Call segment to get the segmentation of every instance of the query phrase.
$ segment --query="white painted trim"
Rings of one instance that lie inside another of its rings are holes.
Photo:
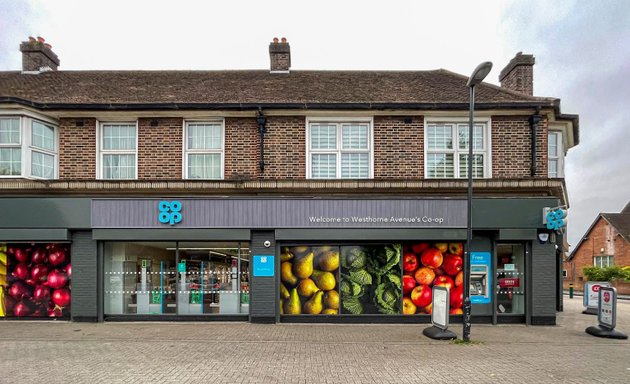
[[[305,142],[306,146],[305,150],[306,158],[306,179],[311,180],[331,180],[329,179],[313,179],[311,172],[310,130],[311,123],[328,123],[337,125],[337,140],[335,152],[338,156],[336,164],[336,176],[335,180],[341,180],[341,160],[340,156],[342,151],[341,148],[341,124],[354,122],[364,124],[368,123],[368,138],[369,170],[368,177],[360,180],[367,180],[374,179],[374,120],[373,116],[366,117],[348,116],[306,116],[305,132],[306,136]],[[363,150],[358,152],[364,153]]]
[[[549,161],[553,159],[558,159],[558,174],[554,178],[565,178],[564,165],[565,161],[564,161],[566,153],[565,146],[565,138],[566,134],[564,130],[549,129],[547,133],[547,146],[546,150],[547,158],[547,163],[548,171],[547,176],[550,177],[549,172]],[[557,141],[558,145],[558,157],[549,158],[549,135],[557,135],[559,136]]]
[[[139,141],[139,125],[138,120],[132,121],[128,120],[124,121],[118,121],[114,120],[102,121],[96,120],[96,126],[97,132],[96,137],[97,141],[96,150],[97,151],[96,156],[96,180],[111,180],[115,181],[122,180],[138,180],[139,168],[139,147],[138,149]],[[104,179],[102,167],[103,163],[102,158],[103,154],[131,154],[131,150],[109,150],[105,151],[102,149],[103,135],[103,126],[111,123],[124,123],[132,125],[135,125],[135,149],[133,154],[135,155],[135,173],[133,179]]]

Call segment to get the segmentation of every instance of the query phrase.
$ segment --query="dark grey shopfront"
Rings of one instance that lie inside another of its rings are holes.
[[[466,236],[466,201],[459,199],[268,198],[193,198],[168,196],[164,198],[135,198],[17,197],[0,199],[0,243],[68,243],[71,248],[72,270],[71,319],[76,321],[165,319],[182,320],[248,320],[254,322],[316,321],[341,322],[399,321],[426,322],[429,316],[368,314],[360,315],[345,314],[320,316],[281,314],[281,256],[285,249],[300,247],[336,247],[341,250],[359,246],[374,249],[402,244],[401,251],[419,242],[444,243],[463,241]],[[499,323],[513,321],[535,324],[553,324],[560,299],[558,285],[559,264],[554,243],[539,244],[537,235],[542,229],[542,208],[558,206],[556,198],[485,198],[473,200],[473,252],[484,252],[490,255],[488,303],[473,304],[473,320]],[[137,294],[126,294],[125,279],[141,270],[148,280],[130,278],[138,285],[160,282],[159,298],[150,296],[143,311]],[[181,221],[172,223],[160,221],[160,202],[181,202]],[[273,255],[274,276],[258,276],[253,269],[252,257]],[[214,294],[215,287],[226,298],[233,294],[237,310],[225,310],[208,297],[198,299],[199,294]],[[149,249],[159,248],[162,256],[129,258],[130,251],[138,255]],[[208,249],[216,254],[199,260],[196,255]],[[174,282],[170,286],[162,279],[171,272]],[[233,264],[216,261],[222,256],[230,256]],[[186,283],[186,306],[183,306],[182,283]],[[220,309],[204,308],[205,299]],[[180,269],[182,262],[187,260],[186,272]],[[210,274],[211,280],[203,279],[204,274]],[[514,300],[515,295],[521,295],[522,301]],[[218,283],[232,285],[225,288]]]

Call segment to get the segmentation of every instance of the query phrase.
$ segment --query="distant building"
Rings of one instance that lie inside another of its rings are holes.
[[[563,267],[565,276],[563,285],[567,289],[569,284],[573,282],[575,290],[582,290],[586,281],[582,271],[584,267],[593,266],[603,267],[616,266],[630,266],[630,202],[618,213],[600,213],[588,229],[573,251],[563,263]]]

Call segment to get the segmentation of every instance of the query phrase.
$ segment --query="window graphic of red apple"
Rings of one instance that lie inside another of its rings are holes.
[[[448,248],[448,243],[434,243],[433,246],[438,249],[441,253],[443,253],[447,252]]]
[[[463,283],[463,271],[459,271],[461,272],[458,272],[455,278],[454,283],[455,281],[455,286],[458,287],[462,285]]]
[[[403,292],[404,295],[408,295],[416,286],[416,281],[413,276],[409,275],[403,275],[403,280],[402,284]]]
[[[411,273],[415,271],[418,267],[418,260],[415,254],[411,253],[407,253],[403,255],[403,271],[407,273]]]
[[[455,285],[453,279],[445,275],[444,275],[436,277],[434,282],[434,286],[440,286],[448,288],[450,291]]]
[[[421,285],[414,288],[411,293],[411,299],[414,304],[418,307],[425,307],[431,303],[432,297],[432,292],[431,288],[427,285]]]
[[[464,287],[460,286],[459,287],[455,287],[450,290],[450,306],[455,309],[460,308],[463,306],[463,288]]]
[[[426,266],[433,269],[437,269],[442,265],[443,259],[442,253],[436,248],[431,248],[424,251],[421,256],[421,263]]]
[[[462,308],[451,308],[449,312],[452,315],[458,315],[463,314],[463,312]]]
[[[444,255],[442,267],[448,275],[455,276],[458,272],[462,270],[463,265],[463,261],[462,257],[452,254]]]
[[[430,304],[423,308],[422,307],[422,312],[427,314],[431,314],[432,312],[432,303],[430,303]]]
[[[430,247],[429,243],[417,243],[419,244],[415,244],[411,245],[411,249],[414,253],[419,254],[420,254],[424,251]]]
[[[421,267],[416,271],[414,276],[419,285],[428,285],[432,284],[436,276],[435,271],[428,267]]]
[[[403,314],[408,315],[415,314],[417,309],[416,305],[413,302],[410,298],[404,296],[403,301]]]
[[[462,256],[463,254],[464,249],[463,247],[463,243],[449,243],[448,249],[449,253],[459,256]]]

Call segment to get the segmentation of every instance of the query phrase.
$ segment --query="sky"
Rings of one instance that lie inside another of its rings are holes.
[[[213,1],[111,0],[102,2],[78,0],[3,0],[0,4],[0,70],[21,70],[19,43],[29,36],[43,36],[61,59],[60,70],[173,69],[267,69],[269,65],[268,44],[275,37],[286,37],[291,45],[292,69],[403,70],[423,70],[443,68],[468,76],[479,62],[492,61],[495,66],[485,81],[498,85],[498,73],[518,51],[535,55],[534,95],[560,98],[562,113],[578,114],[580,118],[580,144],[568,151],[565,166],[565,177],[569,195],[568,241],[574,248],[600,212],[619,212],[630,200],[630,17],[630,1],[471,0],[413,1],[335,0],[306,1],[250,0]]]

